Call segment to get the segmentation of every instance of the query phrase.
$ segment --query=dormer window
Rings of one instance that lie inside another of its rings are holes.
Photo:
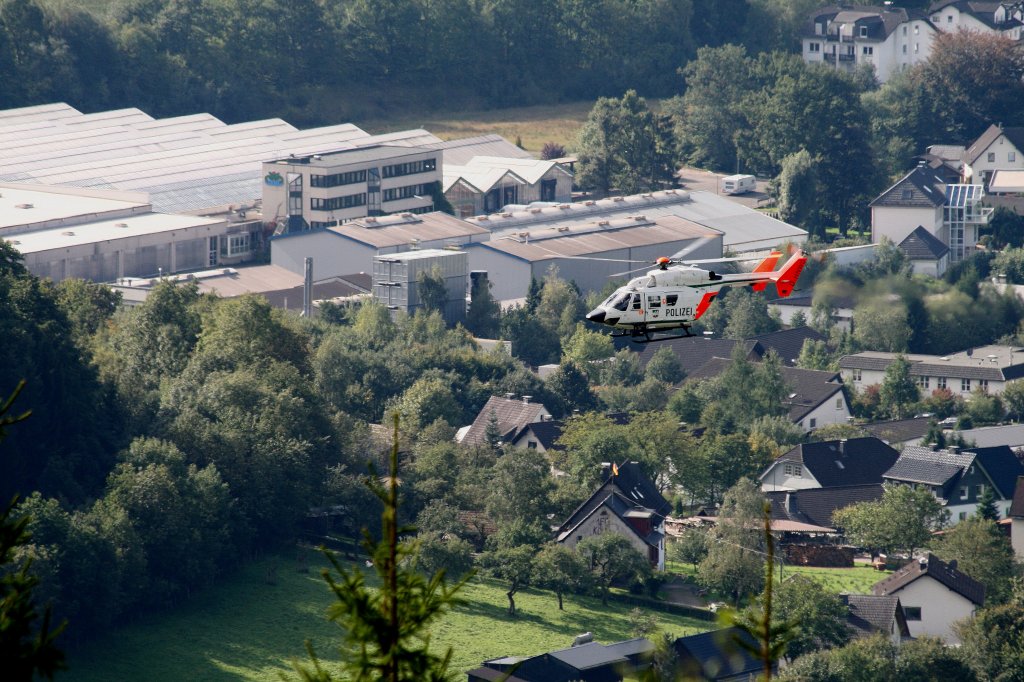
[[[860,29],[860,37],[863,38],[867,38],[868,34],[868,30],[866,26],[861,26]]]

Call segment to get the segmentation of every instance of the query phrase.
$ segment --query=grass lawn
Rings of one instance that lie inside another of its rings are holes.
[[[782,578],[797,574],[803,575],[813,579],[823,585],[827,590],[838,594],[843,592],[869,594],[872,585],[888,576],[890,572],[878,571],[869,566],[857,566],[850,568],[826,568],[798,566],[788,565],[783,566]],[[671,561],[667,561],[666,570],[695,581],[695,572],[692,565]],[[779,575],[777,570],[775,576]]]
[[[449,139],[497,133],[514,143],[520,137],[523,147],[538,157],[544,143],[551,141],[570,149],[579,129],[585,121],[593,105],[593,100],[563,104],[545,105],[478,111],[456,111],[437,113],[407,114],[364,119],[352,121],[370,133],[381,133],[413,128],[423,128],[443,139]]]
[[[266,584],[266,572],[273,558],[251,565],[170,613],[152,615],[105,635],[69,655],[70,670],[59,677],[66,682],[107,682],[121,680],[173,681],[184,680],[280,680],[279,672],[290,671],[289,660],[305,660],[303,641],[308,637],[328,664],[337,660],[338,629],[323,618],[331,599],[317,568],[307,573],[298,572],[290,559],[279,559],[276,585]],[[533,654],[568,646],[575,635],[590,630],[598,641],[609,642],[629,638],[628,606],[614,603],[602,608],[599,599],[570,597],[560,613],[553,593],[530,590],[515,597],[520,613],[514,620],[506,615],[507,598],[499,584],[479,578],[467,586],[462,595],[468,602],[433,627],[433,641],[439,649],[453,647],[453,670],[460,672],[476,666],[486,659],[504,655]],[[662,629],[678,636],[705,630],[712,624],[679,616],[657,613]]]

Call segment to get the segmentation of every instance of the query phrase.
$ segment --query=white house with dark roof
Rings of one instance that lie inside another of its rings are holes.
[[[955,560],[946,564],[933,555],[929,554],[913,561],[872,587],[873,594],[896,596],[900,598],[912,637],[930,636],[939,638],[948,644],[958,644],[959,640],[953,628],[954,623],[973,616],[977,608],[984,604],[985,590],[983,585],[957,569]]]
[[[897,245],[905,254],[912,267],[913,273],[930,275],[934,277],[941,277],[948,267],[950,250],[948,246],[922,226],[918,226],[902,241]]]
[[[898,245],[919,228],[929,233],[950,249],[949,260],[955,263],[973,251],[977,242],[979,227],[986,224],[993,209],[983,206],[984,186],[976,184],[949,184],[944,174],[921,163],[871,202],[872,242],[877,243],[886,238]]]
[[[920,354],[906,354],[902,356],[910,363],[909,373],[923,393],[928,394],[933,390],[941,388],[966,398],[977,388],[995,394],[1002,393],[1008,381],[1024,378],[1024,348],[1012,346],[989,345],[943,356]],[[886,370],[899,354],[879,351],[865,351],[840,358],[839,367],[845,381],[860,390],[868,386],[882,383]]]
[[[1002,35],[1013,40],[1019,40],[1021,36],[1021,7],[1014,7],[1013,3],[984,0],[939,0],[930,4],[927,11],[931,22],[941,31],[946,32],[967,31]]]
[[[880,7],[849,5],[837,6],[833,5],[818,10],[812,14],[801,35],[803,59],[810,63],[823,63],[837,69],[852,71],[863,64],[873,67],[878,82],[883,83],[900,70],[924,61],[931,55],[932,43],[938,32],[927,16],[916,10],[893,7]]]
[[[1019,476],[1024,475],[1024,466],[1007,445],[993,447],[964,449],[954,448],[939,450],[918,446],[905,446],[894,464],[882,476],[886,482],[928,487],[950,513],[950,521],[954,524],[974,514],[977,510],[978,501],[987,488],[992,490],[998,512],[1005,517],[1010,511],[1016,482]]]
[[[867,485],[881,485],[884,475],[895,463],[899,457],[898,452],[876,437],[857,438],[799,444],[776,459],[759,477],[762,490],[766,492]]]
[[[964,152],[964,178],[969,181],[987,185],[996,171],[1009,170],[1024,170],[1024,127],[1003,127],[998,124],[993,124]]]

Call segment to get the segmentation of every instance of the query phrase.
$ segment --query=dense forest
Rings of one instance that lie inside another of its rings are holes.
[[[97,16],[67,3],[48,3],[44,0],[2,0],[0,12],[0,109],[63,100],[86,111],[135,106],[160,117],[206,110],[231,122],[278,115],[298,124],[331,123],[367,112],[414,107],[418,110],[472,104],[482,108],[596,98],[636,88],[648,97],[678,93],[683,83],[678,71],[701,47],[743,42],[751,52],[796,49],[798,28],[816,3],[812,0],[560,0],[542,3],[526,0],[128,0]]]

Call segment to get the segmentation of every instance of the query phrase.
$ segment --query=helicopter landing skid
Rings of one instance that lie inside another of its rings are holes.
[[[690,332],[689,326],[681,327],[685,333],[671,336],[653,337],[653,331],[645,329],[636,329],[618,334],[611,334],[612,338],[630,337],[631,341],[640,344],[684,338],[694,336]]]

